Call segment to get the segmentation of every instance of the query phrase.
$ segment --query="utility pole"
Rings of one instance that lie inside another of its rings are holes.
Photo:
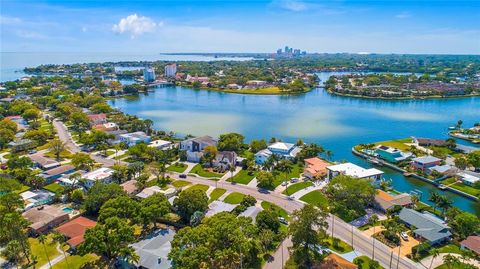
[[[391,255],[390,259],[389,268],[391,268],[393,256],[393,251],[391,251]]]
[[[351,243],[352,249],[354,247],[353,244],[353,239],[354,241],[353,236],[353,225],[351,225]]]

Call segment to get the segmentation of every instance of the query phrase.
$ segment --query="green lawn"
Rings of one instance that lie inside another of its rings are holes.
[[[67,256],[67,260],[63,259],[63,260],[55,264],[52,268],[55,269],[78,269],[82,267],[85,263],[92,262],[99,259],[97,255],[91,254],[86,254],[85,256],[75,255],[71,256]]]
[[[242,169],[232,178],[227,179],[228,182],[233,182],[242,184],[246,185],[255,177],[255,173],[254,173],[251,175],[249,175],[247,170],[244,170]]]
[[[71,158],[72,154],[67,150],[65,150],[60,153],[60,159],[66,159]],[[56,158],[55,154],[52,152],[48,152],[44,153],[44,156],[47,157],[52,158]]]
[[[328,200],[320,191],[316,190],[312,191],[313,192],[308,193],[300,198],[300,200],[312,205],[314,205],[318,207],[324,207],[328,206]]]
[[[324,240],[324,241],[328,247],[330,249],[336,252],[341,254],[346,253],[353,251],[353,249],[350,245],[343,241],[337,238],[336,242],[333,241],[335,240],[331,237],[327,238],[329,239]]]
[[[224,174],[225,173],[221,173],[211,172],[205,169],[200,165],[202,164],[198,164],[194,166],[190,172],[191,173],[196,174],[199,176],[207,178],[219,178],[223,176]]]
[[[356,257],[353,261],[357,266],[358,264],[358,269],[370,269],[370,262],[372,261],[369,257],[365,256],[358,256],[360,257]],[[379,269],[383,269],[385,267],[380,266]]]
[[[39,267],[48,263],[48,261],[47,254],[50,260],[59,255],[60,255],[58,251],[56,249],[56,245],[57,245],[52,239],[52,235],[48,235],[45,241],[45,249],[43,244],[41,244],[37,238],[30,238],[28,239],[31,249],[31,253],[32,255],[37,257],[38,260],[37,267]]]
[[[21,184],[21,188],[19,190],[15,190],[15,193],[19,194],[26,191],[30,189],[30,187],[25,185]]]
[[[190,182],[182,180],[177,180],[173,182],[170,184],[176,188],[180,188],[191,184]]]
[[[221,188],[217,188],[213,190],[210,194],[210,198],[209,203],[210,203],[216,200],[223,195],[226,191],[226,190]]]
[[[171,165],[167,168],[167,170],[172,172],[183,173],[187,168],[189,166],[183,163],[175,163]]]
[[[438,248],[439,253],[452,253],[461,254],[462,252],[462,251],[459,246],[458,246],[454,244],[449,244]]]
[[[403,151],[408,151],[410,147],[404,143],[411,143],[411,138],[406,138],[404,139],[393,140],[387,141],[383,141],[375,143],[375,145],[382,145],[392,147],[399,149]]]
[[[471,267],[467,267],[467,264],[460,262],[460,264],[453,265],[455,266],[451,268],[458,269],[462,269],[473,268]],[[436,269],[449,269],[449,268],[446,264],[442,264],[442,265],[435,268]]]
[[[262,201],[264,202],[261,202],[261,205],[264,210],[271,209],[274,211],[275,211],[279,214],[278,215],[288,220],[289,219],[289,215],[288,215],[287,211],[286,211],[280,207],[276,205],[266,201]]]
[[[106,155],[109,156],[115,154],[115,152],[117,151],[113,150],[110,149],[106,151]]]
[[[459,182],[449,186],[453,188],[464,192],[470,194],[474,196],[479,196],[480,194],[480,189],[477,189],[473,187],[466,185],[460,182]]]
[[[290,185],[289,185],[285,191],[283,191],[283,194],[290,195],[291,195],[301,190],[314,185],[311,181],[304,181],[306,182],[301,182]]]
[[[190,190],[201,190],[205,192],[208,190],[209,186],[201,184],[197,184],[195,185],[194,185],[188,188]]]
[[[56,182],[54,182],[50,184],[43,187],[45,189],[54,193],[58,193],[59,194],[63,193],[64,189],[65,188]]]
[[[295,177],[298,178],[303,171],[303,167],[301,168],[299,164],[295,164],[292,166],[292,170],[286,177],[285,174],[279,171],[276,172],[280,173],[276,176],[273,183],[274,187],[273,189],[275,188],[287,179],[288,180]]]
[[[442,184],[447,185],[451,184],[456,182],[456,179],[453,177],[448,178],[446,179],[441,181]]]
[[[224,200],[225,203],[234,204],[238,204],[242,201],[245,196],[244,194],[236,192],[233,192],[229,194]]]

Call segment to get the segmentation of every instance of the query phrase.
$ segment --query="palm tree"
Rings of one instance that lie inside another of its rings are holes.
[[[39,242],[43,245],[44,251],[48,261],[49,266],[51,269],[52,265],[47,251],[45,244],[46,238],[46,236],[42,234],[38,238]]]
[[[460,262],[458,258],[450,254],[448,254],[443,257],[444,264],[450,269],[456,268],[454,267],[460,263]]]
[[[120,250],[120,254],[124,259],[127,263],[133,264],[137,264],[138,263],[140,258],[133,248],[131,247],[125,247]]]
[[[327,158],[327,159],[331,161],[333,156],[333,152],[331,150],[327,150],[326,149],[325,154]]]
[[[53,240],[59,244],[60,248],[62,251],[66,262],[68,267],[70,268],[69,261],[68,261],[66,253],[64,249],[65,246],[68,245],[66,242],[67,241],[65,236],[57,232],[56,231],[53,235]]]
[[[145,119],[147,120],[144,120],[144,122],[147,134],[150,135],[151,131],[151,127],[153,126],[153,121],[149,119]]]
[[[60,161],[60,154],[64,151],[66,147],[65,143],[57,138],[56,138],[51,141],[50,140],[50,145],[49,149],[55,154],[57,162],[59,159]]]
[[[411,202],[412,200],[413,208],[415,209],[417,204],[419,201],[419,196],[415,194],[411,195]]]
[[[432,259],[430,264],[429,269],[431,269],[431,268],[433,264],[434,259],[438,256],[439,256],[440,253],[438,249],[437,248],[433,248],[430,252],[432,255]]]
[[[430,194],[430,196],[428,200],[434,204],[433,206],[434,210],[434,212],[435,212],[437,205],[440,199],[440,195],[435,191],[431,191]]]
[[[438,202],[438,207],[442,209],[442,216],[444,216],[447,209],[451,207],[452,203],[452,201],[445,196],[440,196]]]
[[[288,181],[288,175],[291,173],[292,169],[292,163],[290,161],[286,160],[281,160],[277,165],[277,169],[285,174],[285,181]]]
[[[232,180],[234,172],[235,172],[236,168],[234,165],[230,165],[229,170],[231,174],[230,179],[231,180]]]

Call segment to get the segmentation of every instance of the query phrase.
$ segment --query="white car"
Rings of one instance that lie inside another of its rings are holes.
[[[281,185],[283,186],[287,186],[288,185],[288,181],[284,181],[284,183],[283,181]]]
[[[409,239],[409,237],[407,233],[405,232],[401,232],[400,234],[401,238],[405,241],[408,241]]]

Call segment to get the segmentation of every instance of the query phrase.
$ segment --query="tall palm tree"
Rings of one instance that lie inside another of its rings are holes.
[[[442,209],[442,216],[444,216],[447,209],[451,207],[452,203],[452,201],[448,198],[445,196],[440,196],[438,202],[438,207]]]
[[[124,259],[127,263],[133,264],[137,264],[138,263],[140,258],[133,248],[131,247],[126,247],[121,249],[120,254]]]
[[[438,249],[437,248],[433,248],[430,252],[432,255],[432,259],[430,264],[429,269],[431,269],[431,268],[433,264],[434,259],[439,256],[440,253]]]
[[[46,236],[42,234],[38,238],[39,242],[43,245],[44,251],[48,261],[49,266],[51,269],[52,265],[47,251],[45,244],[46,238]]]
[[[411,202],[412,200],[413,208],[415,209],[417,204],[419,201],[419,196],[415,194],[411,195]]]
[[[428,200],[434,204],[433,207],[434,207],[434,211],[435,211],[438,203],[440,199],[440,195],[435,191],[431,191],[433,192],[430,192],[430,196]]]
[[[327,159],[331,161],[333,156],[333,152],[331,150],[327,150],[326,149],[325,154],[327,158]]]
[[[64,248],[67,244],[66,241],[67,241],[65,236],[57,232],[56,231],[53,235],[53,240],[59,244],[60,248],[62,251],[66,262],[68,267],[70,268],[69,262],[65,251]]]
[[[443,257],[444,264],[449,268],[447,269],[451,269],[456,268],[454,267],[460,263],[460,262],[458,258],[450,254],[448,254]]]

